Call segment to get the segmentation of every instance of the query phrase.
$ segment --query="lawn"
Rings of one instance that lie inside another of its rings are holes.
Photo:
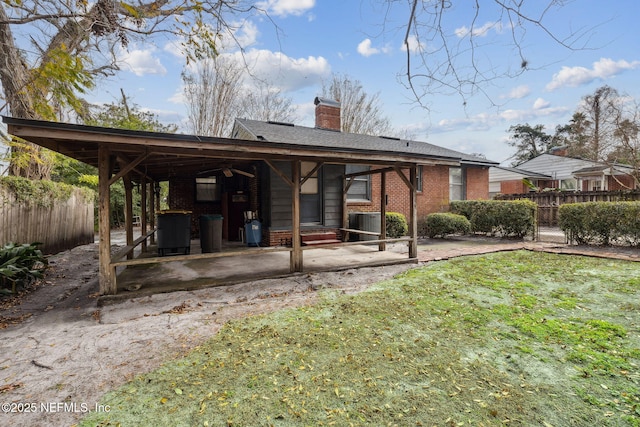
[[[92,413],[82,421],[81,426],[129,426],[146,425],[179,426],[351,426],[468,426],[640,426],[640,315],[640,263],[522,251],[457,258],[420,267],[354,296],[326,291],[317,305],[229,322],[216,336],[181,359],[170,361],[157,370],[141,376],[105,396],[101,403],[111,407],[110,413]]]

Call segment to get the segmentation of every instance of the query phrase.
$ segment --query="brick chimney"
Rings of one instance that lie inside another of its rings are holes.
[[[313,103],[316,105],[315,116],[315,124],[316,128],[341,131],[341,104],[337,101],[316,97]]]

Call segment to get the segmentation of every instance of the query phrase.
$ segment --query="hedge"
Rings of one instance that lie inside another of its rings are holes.
[[[450,212],[456,214],[465,216],[471,222],[471,231],[475,233],[485,233],[493,235],[500,235],[506,237],[517,237],[521,238],[529,234],[533,234],[535,227],[535,217],[537,204],[529,200],[502,201],[500,200],[475,200],[473,201],[452,201],[450,204]]]
[[[420,227],[420,234],[429,238],[442,237],[453,234],[468,234],[471,230],[471,223],[465,216],[451,213],[434,213],[427,215]]]
[[[394,212],[387,212],[385,216],[386,224],[386,233],[387,237],[392,238],[397,238],[402,237],[406,235],[408,231],[408,226],[407,221],[404,215],[400,213]]]
[[[640,246],[640,202],[585,202],[559,205],[559,227],[571,240],[579,244],[587,244],[608,245],[614,242],[636,246]]]

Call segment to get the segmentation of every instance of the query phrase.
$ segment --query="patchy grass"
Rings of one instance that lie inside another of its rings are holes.
[[[318,305],[230,322],[217,335],[182,359],[172,361],[106,395],[101,403],[112,406],[110,413],[92,413],[80,424],[84,426],[149,425],[195,426],[394,425],[443,425],[640,426],[640,346],[639,331],[640,264],[636,263],[520,251],[454,259],[419,268],[353,296],[327,293]]]

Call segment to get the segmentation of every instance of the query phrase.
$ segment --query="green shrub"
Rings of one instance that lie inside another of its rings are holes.
[[[468,234],[471,230],[471,223],[465,216],[451,213],[433,213],[426,216],[424,224],[421,228],[423,230],[423,234],[430,238],[439,237],[444,237],[453,234]]]
[[[13,243],[9,243],[0,249],[0,290],[4,292],[9,292],[9,287],[14,294],[18,286],[23,287],[27,286],[34,280],[42,277],[44,271],[49,263],[37,247],[40,243],[25,244],[17,245]]]
[[[499,200],[478,200],[474,201],[454,201],[450,203],[450,212],[464,216],[470,221],[472,233],[485,233],[493,235],[497,234],[507,237],[517,237],[521,238],[529,234],[533,234],[535,227],[535,216],[537,205],[533,202],[529,200],[501,201]]]
[[[563,204],[559,208],[559,226],[571,240],[579,244],[587,244],[608,245],[613,242],[617,242],[640,247],[640,202],[586,202],[580,203]]]
[[[408,231],[408,226],[407,221],[404,215],[400,213],[392,212],[388,212],[385,217],[386,219],[386,233],[387,237],[392,238],[398,238],[406,235]]]

